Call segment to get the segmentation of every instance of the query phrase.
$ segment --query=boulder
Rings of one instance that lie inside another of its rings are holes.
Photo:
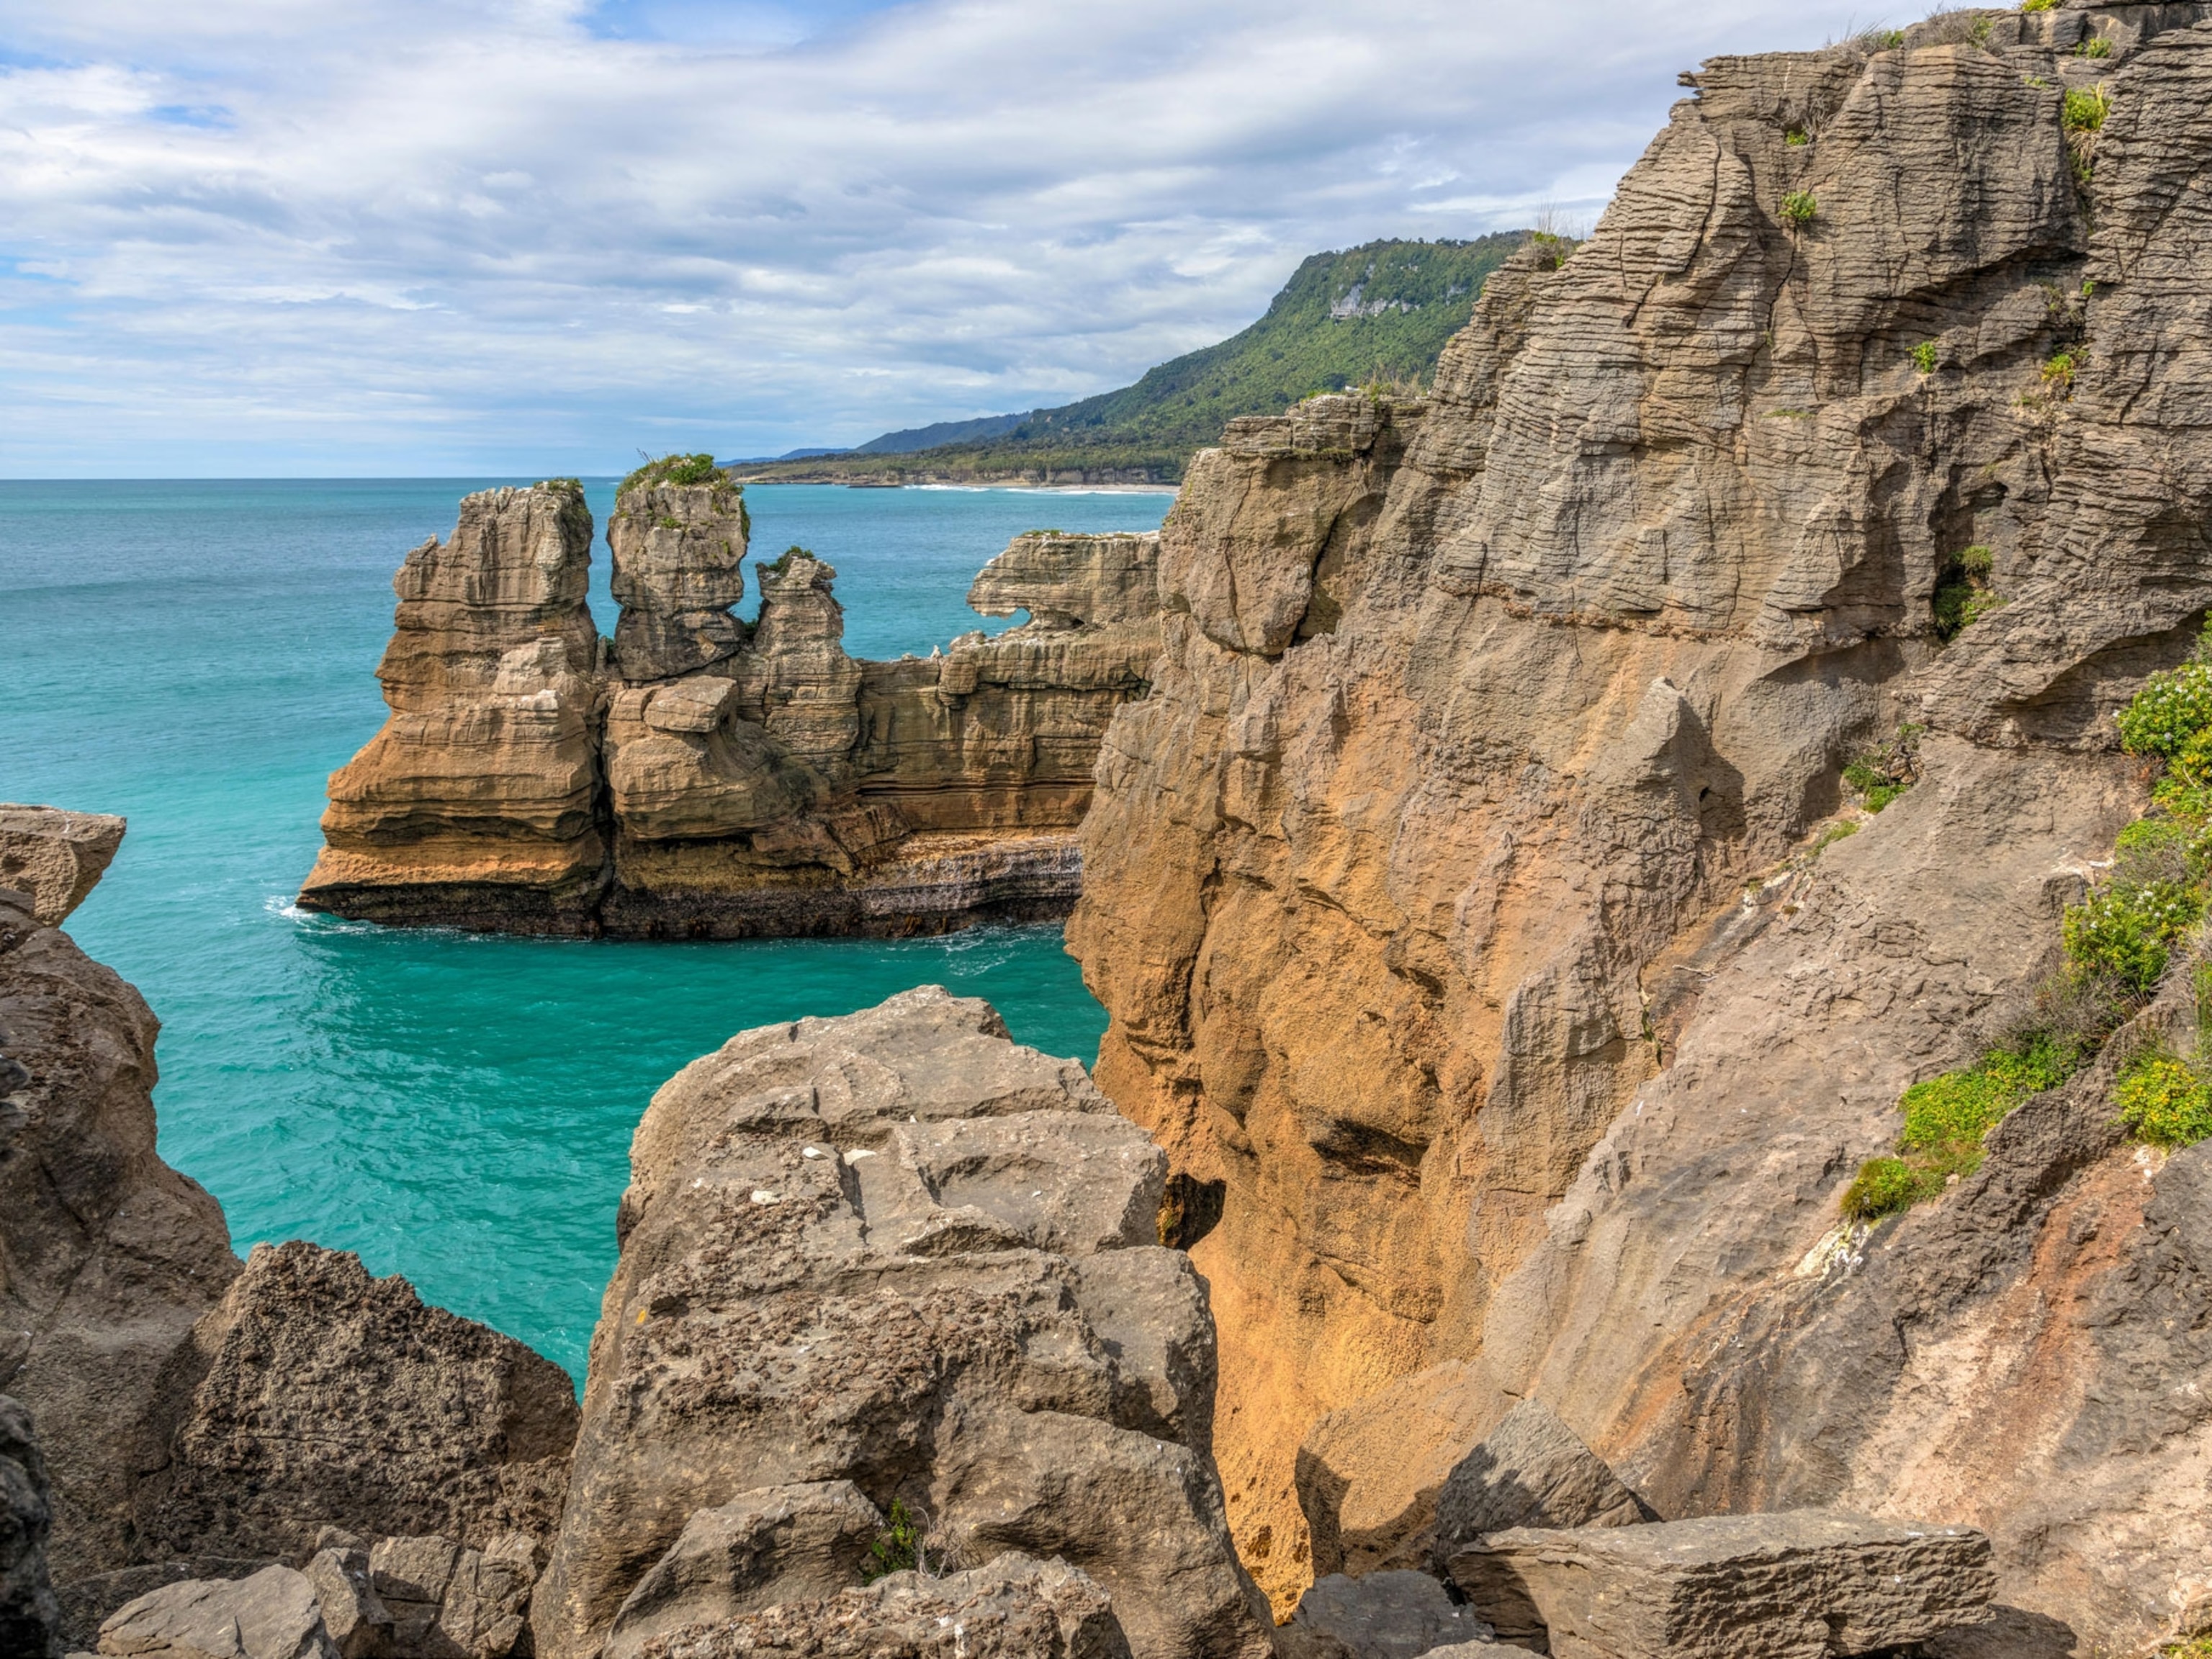
[[[504,1659],[526,1650],[528,1607],[543,1557],[535,1540],[523,1534],[506,1534],[476,1550],[437,1534],[379,1539],[368,1555],[374,1594],[390,1613],[392,1659]]]
[[[1303,1595],[1289,1626],[1291,1647],[1301,1650],[1294,1659],[1419,1659],[1447,1644],[1489,1642],[1494,1630],[1454,1601],[1443,1585],[1430,1575],[1411,1571],[1389,1571],[1356,1579],[1338,1574],[1322,1577]]]
[[[199,1371],[162,1468],[142,1481],[136,1500],[141,1535],[159,1549],[300,1559],[329,1524],[366,1536],[441,1534],[478,1547],[510,1532],[546,1537],[556,1522],[577,1418],[570,1380],[559,1368],[514,1340],[422,1302],[404,1278],[372,1279],[356,1255],[298,1242],[256,1247],[242,1273],[193,1334]]]
[[[1457,1552],[1488,1534],[1523,1528],[1560,1529],[1636,1525],[1648,1518],[1636,1497],[1594,1453],[1541,1402],[1532,1398],[1520,1402],[1489,1436],[1451,1471],[1437,1500],[1434,1558],[1440,1572]]]
[[[17,1401],[0,1395],[0,1651],[15,1659],[46,1659],[59,1652],[59,1612],[47,1570],[46,1548],[51,1523],[47,1476],[28,1413]]]
[[[394,1621],[392,1614],[375,1591],[369,1554],[356,1545],[319,1549],[303,1570],[313,1586],[326,1632],[341,1659],[382,1659],[392,1650]]]
[[[1016,538],[977,575],[967,596],[969,607],[983,616],[1006,617],[1027,611],[1033,624],[1053,629],[1150,622],[1158,612],[1158,534],[1068,535],[1055,532],[1033,532]]]
[[[724,1620],[779,1601],[833,1595],[862,1580],[871,1552],[887,1525],[884,1516],[850,1481],[763,1488],[722,1506],[693,1512],[676,1541],[630,1592],[616,1616],[605,1651],[608,1659],[629,1659],[649,1638],[690,1625]]]
[[[761,1606],[812,1586],[854,1544],[858,1499],[917,1517],[929,1559],[981,1566],[1008,1554],[1063,1558],[1108,1595],[1139,1659],[1258,1659],[1269,1651],[1269,1621],[1231,1547],[1210,1448],[1213,1336],[1203,1288],[1184,1255],[1154,1244],[1165,1159],[1098,1094],[1080,1066],[1014,1045],[988,1005],[924,987],[861,1014],[746,1031],[665,1085],[639,1126],[617,1227],[623,1249],[603,1307],[562,1529],[532,1613],[539,1655],[578,1659],[601,1650],[625,1607],[672,1642],[649,1607],[687,1583]],[[787,1528],[755,1510],[794,1486],[835,1512]]]
[[[306,1574],[285,1566],[271,1566],[242,1580],[193,1580],[159,1589],[126,1605],[101,1625],[99,1653],[117,1659],[340,1659],[324,1625],[313,1584]]]
[[[1450,1571],[1472,1609],[1507,1640],[1547,1639],[1555,1659],[1825,1659],[1900,1647],[1989,1620],[1995,1583],[1987,1535],[1968,1528],[1900,1523],[1829,1511],[1802,1510],[1624,1527],[1556,1530],[1523,1528],[1493,1534],[1454,1556]]]
[[[0,804],[0,887],[29,893],[39,921],[56,927],[87,897],[113,858],[125,833],[125,819],[113,816],[61,811],[50,806]]]
[[[908,1571],[833,1595],[796,1600],[717,1625],[700,1625],[648,1641],[640,1659],[1129,1659],[1131,1650],[1103,1588],[1066,1562],[1008,1555],[981,1567],[937,1579]]]

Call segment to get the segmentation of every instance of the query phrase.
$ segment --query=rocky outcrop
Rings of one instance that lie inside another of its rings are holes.
[[[25,1659],[52,1659],[61,1652],[58,1640],[59,1611],[48,1571],[46,1552],[52,1522],[47,1474],[28,1413],[14,1400],[0,1395],[0,1651]]]
[[[872,1544],[917,1552],[938,1567],[975,1569],[1014,1554],[1063,1559],[1104,1590],[1135,1659],[1267,1654],[1265,1608],[1231,1550],[1211,1454],[1213,1352],[1205,1289],[1184,1255],[1155,1243],[1165,1162],[1143,1133],[1118,1116],[1078,1066],[1012,1045],[989,1006],[926,987],[861,1014],[746,1031],[664,1086],[638,1128],[618,1229],[623,1245],[594,1341],[567,1512],[532,1619],[544,1659],[581,1658],[640,1631],[640,1654],[748,1650],[667,1633],[689,1598],[706,1617],[805,1601],[868,1528],[868,1510],[915,1518],[908,1544],[888,1523]],[[785,1630],[790,1620],[889,1619],[867,1596],[850,1592],[803,1613],[739,1613],[738,1629]]]
[[[681,484],[663,466],[624,486],[608,532],[621,616],[612,643],[596,654],[584,605],[590,517],[562,485],[469,497],[453,540],[409,555],[396,636],[383,671],[394,718],[332,784],[325,852],[301,897],[304,905],[373,920],[526,931],[696,937],[935,931],[970,921],[1041,920],[1065,914],[1080,884],[1076,828],[1088,805],[1099,740],[1117,707],[1144,692],[1158,643],[1155,537],[1036,534],[1018,538],[979,576],[970,600],[987,616],[1030,611],[1029,622],[994,639],[972,633],[932,658],[871,663],[846,654],[833,568],[799,548],[759,567],[761,611],[750,627],[735,616],[750,530],[741,491],[722,474]]]
[[[599,811],[595,734],[599,640],[586,600],[592,522],[580,485],[564,481],[466,496],[453,537],[410,550],[393,586],[399,595],[393,638],[377,672],[392,715],[368,746],[331,779],[323,852],[301,896],[305,905],[372,919],[544,932],[580,928],[603,889],[607,849]]]
[[[157,1023],[137,993],[109,969],[88,959],[64,933],[40,921],[24,895],[0,892],[0,1385],[34,1416],[52,1483],[52,1571],[60,1582],[136,1560],[132,1486],[137,1473],[162,1463],[173,1389],[169,1364],[239,1270],[216,1201],[158,1158],[152,1099]]]
[[[1399,1443],[1307,1485],[1362,1508],[1337,1534],[1389,1534],[1522,1397],[1543,1397],[1662,1515],[1836,1504],[1883,1515],[1936,1512],[1989,1530],[2006,1600],[2072,1638],[2123,1645],[2164,1628],[2203,1559],[2192,1322],[2137,1305],[2201,1271],[2181,1209],[2195,1155],[2139,1164],[2095,1079],[2006,1127],[1979,1176],[1873,1239],[1836,1236],[1838,1198],[1859,1161],[1891,1147],[1902,1088],[1973,1054],[1982,1016],[2045,972],[2060,908],[2142,801],[2142,779],[2112,745],[2112,714],[2148,671],[2181,658],[2212,595],[2212,402],[2204,392],[2205,100],[2212,37],[2194,8],[2067,3],[2050,11],[1981,15],[1814,54],[1713,60],[1581,248],[1536,242],[1496,276],[1421,409],[1311,404],[1292,420],[1240,427],[1193,471],[1162,536],[1163,654],[1150,697],[1122,709],[1103,744],[1071,940],[1112,1018],[1097,1077],[1193,1181],[1224,1183],[1224,1221],[1196,1249],[1223,1332],[1219,1458],[1244,1557],[1285,1609],[1316,1565],[1294,1496],[1296,1449],[1315,1422],[1389,1398],[1364,1444]],[[1917,786],[1814,855],[1847,760],[1918,726]],[[1933,599],[1970,549],[1988,550],[1998,607],[1946,642]],[[2112,111],[2093,143],[2064,129],[2063,95],[2103,83]]]
[[[118,849],[125,830],[125,819],[113,816],[64,811],[51,807],[9,804],[0,805],[0,888],[28,894],[33,915],[43,926],[58,927],[93,890]]]
[[[165,1464],[140,1480],[134,1504],[141,1551],[299,1559],[326,1526],[367,1536],[442,1534],[479,1547],[515,1532],[549,1541],[558,1514],[578,1417],[570,1379],[558,1367],[514,1340],[422,1302],[404,1278],[371,1279],[356,1256],[299,1242],[257,1247],[217,1307],[202,1320],[174,1371],[191,1377],[190,1399],[170,1437]]]
[[[1128,1659],[1130,1650],[1103,1590],[1083,1573],[1061,1561],[1042,1562],[1010,1554],[983,1567],[936,1578],[901,1571],[867,1587],[787,1602],[724,1624],[696,1626],[647,1644],[641,1659],[745,1659],[769,1655],[799,1659]]]
[[[1455,1600],[1439,1580],[1416,1571],[1385,1571],[1355,1578],[1339,1574],[1322,1577],[1304,1594],[1291,1620],[1277,1639],[1285,1659],[1421,1659],[1441,1650],[1472,1644],[1491,1659],[1520,1659],[1525,1649],[1493,1645],[1495,1629]]]
[[[1474,1614],[1494,1624],[1502,1639],[1544,1638],[1554,1659],[1721,1659],[1721,1656],[1757,1653],[1763,1659],[1818,1659],[1894,1650],[1990,1621],[1990,1540],[1972,1529],[1900,1526],[1842,1514],[1802,1512],[1705,1518],[1684,1522],[1570,1531],[1519,1529],[1497,1533],[1455,1558],[1452,1570]]]
[[[341,1659],[323,1621],[314,1584],[307,1574],[280,1565],[272,1565],[239,1581],[192,1581],[160,1588],[120,1609],[100,1627],[99,1652],[113,1659]]]

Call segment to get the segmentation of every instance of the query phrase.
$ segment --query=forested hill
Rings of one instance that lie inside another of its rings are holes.
[[[1381,380],[1427,382],[1445,343],[1467,323],[1485,278],[1522,242],[1522,233],[1508,233],[1470,241],[1382,241],[1306,258],[1260,320],[1231,338],[1151,369],[1135,385],[1057,409],[949,422],[884,435],[846,453],[744,467],[738,476],[754,479],[893,483],[1025,478],[1037,482],[1176,482],[1193,452],[1217,441],[1226,421],[1239,416],[1276,413],[1308,394]]]

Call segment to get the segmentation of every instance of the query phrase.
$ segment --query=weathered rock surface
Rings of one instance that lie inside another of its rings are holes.
[[[862,1581],[874,1547],[887,1528],[886,1517],[848,1480],[760,1488],[726,1505],[693,1512],[678,1537],[623,1601],[604,1650],[609,1659],[626,1659],[651,1638],[692,1625],[722,1621],[776,1602],[835,1595]]]
[[[1498,1426],[1451,1472],[1437,1499],[1432,1560],[1443,1571],[1457,1551],[1488,1534],[1519,1528],[1567,1529],[1637,1525],[1653,1518],[1618,1477],[1540,1401],[1528,1399],[1516,1405]]]
[[[15,1400],[0,1395],[0,1651],[23,1659],[46,1659],[59,1654],[59,1612],[47,1567],[46,1553],[52,1519],[47,1474],[28,1413]]]
[[[694,486],[646,482],[622,492],[609,533],[621,615],[613,644],[600,654],[585,605],[590,515],[561,485],[470,497],[453,539],[409,554],[395,637],[382,671],[393,720],[332,783],[325,851],[301,902],[366,919],[514,930],[705,937],[935,931],[974,921],[1024,921],[1064,915],[1080,884],[1075,830],[1089,804],[1099,741],[1116,708],[1144,692],[1158,646],[1156,536],[1020,537],[979,576],[971,599],[986,615],[1030,611],[1031,621],[993,640],[974,633],[933,658],[867,662],[847,654],[833,568],[799,548],[758,567],[762,610],[750,629],[734,616],[749,530],[741,490],[720,477]]]
[[[1102,1587],[1062,1561],[1041,1562],[1010,1553],[982,1567],[934,1579],[906,1571],[830,1596],[791,1601],[720,1625],[696,1626],[647,1644],[641,1659],[1128,1659],[1131,1651]]]
[[[392,1659],[501,1659],[528,1651],[528,1613],[544,1553],[540,1540],[525,1534],[509,1534],[489,1540],[483,1549],[466,1547],[438,1534],[380,1539],[367,1553],[367,1563],[375,1598],[392,1620]]]
[[[1971,1521],[1991,1533],[2008,1601],[2084,1640],[2122,1647],[2165,1626],[2210,1544],[2198,1480],[2212,1411],[2191,1322],[2131,1303],[2197,1274],[2193,1233],[2177,1219],[2185,1158],[2145,1173],[2112,1132],[2107,1077],[2006,1126],[1980,1176],[1871,1241],[1834,1238],[1836,1200],[1859,1161],[1891,1147],[1901,1089],[1972,1054],[1983,1017],[2045,973],[2061,908],[2142,799],[2111,718],[2147,672],[2181,658],[2212,595],[2212,398],[2204,390],[2212,38],[2199,8],[2067,6],[1993,17],[1988,40],[1711,62],[1580,250],[1534,246],[1495,276],[1421,411],[1330,406],[1236,431],[1191,476],[1162,537],[1163,652],[1149,698],[1122,708],[1103,745],[1072,942],[1112,1018],[1098,1080],[1194,1180],[1224,1183],[1223,1224],[1195,1249],[1223,1332],[1219,1458],[1244,1558],[1285,1609],[1316,1565],[1293,1493],[1296,1449],[1316,1420],[1385,1391],[1426,1449],[1336,1473],[1362,1513],[1339,1533],[1409,1537],[1446,1472],[1522,1398],[1540,1395],[1660,1513],[1825,1504]],[[1911,724],[1924,727],[1918,787],[1815,860],[1808,842],[1841,804],[1840,765]],[[1942,642],[1930,599],[1967,548],[1990,548],[2002,607]],[[2060,121],[2063,91],[2103,81],[2113,100],[2084,185]],[[2079,355],[2071,392],[2042,371],[2062,348]],[[2072,55],[2090,29],[2115,40],[2111,59]]]
[[[1495,1630],[1452,1599],[1438,1579],[1414,1571],[1389,1571],[1356,1578],[1335,1574],[1321,1578],[1304,1594],[1279,1647],[1288,1649],[1288,1659],[1419,1659],[1441,1648],[1477,1643],[1494,1656],[1498,1650],[1489,1644]]]
[[[274,1565],[243,1580],[191,1581],[159,1589],[121,1608],[100,1627],[99,1652],[117,1659],[340,1659],[324,1625],[313,1584],[305,1573]]]
[[[605,884],[606,846],[597,809],[596,710],[599,638],[586,601],[592,523],[580,486],[563,482],[481,492],[465,498],[453,536],[413,549],[396,580],[395,633],[378,672],[392,715],[369,745],[331,779],[324,852],[301,895],[302,905],[370,919],[504,927],[516,931],[569,931],[583,925]]]
[[[174,1389],[167,1371],[192,1329],[239,1269],[216,1200],[158,1158],[151,1092],[157,1022],[134,989],[33,914],[23,895],[0,892],[0,1385],[33,1414],[52,1481],[52,1573],[59,1583],[137,1561],[131,1487],[137,1473],[161,1463]]]
[[[740,491],[725,478],[692,486],[652,481],[620,491],[608,529],[612,596],[623,608],[613,644],[616,671],[631,682],[669,678],[696,672],[737,653],[748,634],[731,609],[744,598],[743,563],[748,547],[749,525]]]
[[[1553,1659],[1825,1659],[1906,1646],[1954,1629],[1985,1623],[1994,1582],[1987,1537],[1970,1528],[1912,1526],[1823,1511],[1802,1511],[1576,1531],[1518,1529],[1497,1534],[1454,1557],[1451,1569],[1474,1613],[1495,1625],[1501,1638],[1547,1638]]]
[[[394,1618],[377,1592],[369,1555],[354,1544],[319,1548],[302,1570],[313,1589],[325,1632],[340,1659],[385,1659],[393,1646]]]
[[[190,1402],[177,1423],[165,1466],[142,1480],[135,1500],[141,1549],[300,1559],[327,1525],[366,1536],[444,1534],[479,1547],[511,1532],[550,1538],[559,1512],[577,1413],[567,1374],[514,1340],[422,1302],[404,1278],[371,1279],[356,1256],[299,1242],[256,1248],[221,1303],[194,1331]]]
[[[29,894],[36,919],[47,927],[58,927],[89,894],[118,852],[126,827],[124,818],[108,815],[67,811],[45,806],[0,803],[0,888]]]
[[[744,1549],[715,1543],[730,1509],[772,1510],[794,1488],[848,1482],[886,1516],[896,1502],[924,1520],[932,1560],[977,1567],[1012,1553],[1063,1558],[1106,1591],[1137,1659],[1267,1653],[1265,1608],[1230,1548],[1210,1448],[1213,1350],[1205,1290],[1183,1255],[1154,1244],[1165,1162],[1139,1130],[1118,1118],[1078,1066],[1012,1045],[989,1006],[925,987],[862,1014],[750,1030],[680,1073],[656,1096],[637,1133],[619,1225],[623,1253],[603,1304],[562,1533],[532,1608],[538,1652],[550,1659],[596,1653],[622,1612],[719,1558],[730,1565],[729,1593],[803,1609],[754,1615],[759,1632],[818,1631],[821,1618],[870,1620],[875,1592],[852,1592],[823,1613],[785,1590],[815,1586],[848,1522],[785,1540],[750,1521]],[[846,1652],[781,1633],[755,1643],[762,1651]],[[638,1651],[690,1652],[684,1638],[655,1633]]]

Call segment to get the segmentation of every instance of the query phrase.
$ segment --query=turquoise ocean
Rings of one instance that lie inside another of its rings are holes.
[[[373,672],[392,626],[391,578],[407,548],[451,530],[459,496],[496,480],[0,483],[0,799],[127,815],[131,828],[112,870],[67,927],[84,949],[137,985],[163,1023],[156,1097],[161,1154],[222,1200],[238,1248],[295,1237],[359,1253],[373,1273],[407,1274],[427,1299],[513,1334],[580,1375],[615,1249],[612,1224],[632,1131],[654,1088],[682,1066],[746,1027],[803,1015],[845,1013],[922,982],[990,998],[1020,1041],[1090,1062],[1106,1022],[1054,928],[981,930],[935,940],[647,943],[518,940],[382,929],[298,913],[290,902],[316,854],[325,779],[377,730],[384,713]],[[984,623],[963,602],[975,570],[1022,530],[1151,530],[1165,514],[1166,495],[757,486],[748,491],[757,559],[801,544],[836,566],[850,652],[872,658],[921,653]],[[592,604],[603,633],[613,631],[603,534],[613,481],[586,481],[597,524]]]

